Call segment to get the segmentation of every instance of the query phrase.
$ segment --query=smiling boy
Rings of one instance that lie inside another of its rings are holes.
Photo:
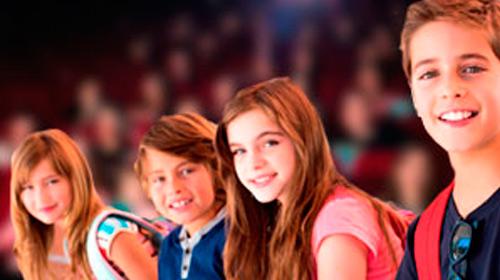
[[[416,111],[428,133],[448,153],[454,172],[454,180],[409,229],[407,249],[399,270],[398,279],[500,279],[500,235],[496,234],[500,229],[500,103],[500,2],[496,0],[424,0],[412,4],[408,9],[402,34],[401,47],[403,54],[403,66],[409,82]],[[435,231],[427,230],[425,226],[433,223],[437,226]],[[441,207],[442,211],[435,210]]]

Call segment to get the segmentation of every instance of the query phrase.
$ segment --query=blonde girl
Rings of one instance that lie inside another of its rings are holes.
[[[15,151],[12,158],[11,197],[11,217],[15,230],[16,237],[14,251],[19,268],[25,279],[90,279],[95,277],[90,269],[86,246],[89,229],[97,215],[104,211],[105,207],[96,193],[88,164],[81,152],[72,140],[62,131],[54,129],[32,133],[23,141]],[[107,257],[130,279],[151,279],[156,277],[156,260],[143,250],[132,226],[119,220],[104,221],[108,234],[101,236],[107,243],[103,248],[107,253]],[[120,227],[112,227],[116,223],[124,225]]]

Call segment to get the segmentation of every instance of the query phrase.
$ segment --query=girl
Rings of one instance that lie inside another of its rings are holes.
[[[139,149],[139,156],[135,166],[136,172],[146,193],[152,200],[157,210],[166,218],[181,226],[169,234],[162,243],[159,259],[159,279],[224,279],[222,259],[222,252],[225,242],[225,191],[218,172],[217,163],[213,142],[215,131],[215,125],[198,115],[192,113],[169,116],[163,116],[152,126],[141,142]]]
[[[227,106],[216,135],[216,147],[221,159],[223,176],[227,186],[230,227],[224,254],[226,278],[234,279],[394,279],[397,266],[403,253],[402,241],[406,228],[404,221],[393,211],[381,202],[369,196],[350,184],[335,170],[322,124],[315,109],[302,91],[289,78],[277,78],[241,90]]]
[[[11,216],[16,235],[14,250],[18,265],[25,279],[45,279],[49,278],[68,279],[89,279],[93,277],[89,264],[89,257],[86,248],[89,229],[94,220],[105,208],[95,191],[89,167],[81,152],[70,138],[60,130],[52,129],[34,133],[28,136],[15,151],[12,158],[11,197]],[[125,274],[128,279],[152,279],[156,277],[156,261],[143,249],[140,241],[137,237],[137,229],[134,225],[116,218],[110,218],[103,221],[99,226],[98,242],[107,259],[113,262],[116,268]]]

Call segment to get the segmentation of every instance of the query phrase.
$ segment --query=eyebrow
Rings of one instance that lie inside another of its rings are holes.
[[[488,59],[484,56],[480,54],[474,53],[466,53],[468,54],[463,54],[459,56],[459,60],[476,59],[482,60],[484,61],[488,61]],[[434,62],[438,59],[434,58],[429,58],[431,59],[425,59],[416,63],[413,69],[416,70],[417,68],[427,64],[429,64]]]
[[[422,66],[424,66],[424,65],[433,63],[438,60],[435,58],[429,58],[431,59],[426,59],[422,60],[415,64],[415,67],[414,65],[413,70],[415,70]]]
[[[177,165],[176,164],[175,169],[177,169],[183,166],[191,163],[190,161],[186,160],[184,161],[183,161]],[[152,171],[147,173],[146,176],[147,177],[148,177],[154,174],[163,173],[163,171],[161,170],[154,170]]]
[[[272,135],[281,136],[281,137],[284,136],[284,133],[279,131],[265,131],[261,133],[254,139],[257,140],[258,140],[266,136]],[[241,145],[242,144],[236,143],[229,143],[229,147]]]
[[[53,177],[62,176],[56,173],[52,173],[48,175],[43,177],[40,179],[42,182],[48,180],[48,179],[52,179]],[[32,182],[29,180],[27,180],[24,184],[20,184],[23,186],[32,185]]]
[[[469,54],[464,54],[459,57],[461,60],[472,59],[477,59],[487,61],[489,60],[484,56],[480,54],[475,53],[471,53]]]

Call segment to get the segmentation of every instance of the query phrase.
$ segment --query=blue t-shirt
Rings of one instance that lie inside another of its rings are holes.
[[[467,257],[467,279],[483,280],[496,279],[500,279],[500,188],[486,201],[467,216],[464,220],[470,224],[477,223],[477,227],[473,231],[470,247]],[[446,213],[443,221],[440,239],[440,262],[442,279],[448,279],[450,258],[449,254],[452,231],[457,221],[462,219],[458,213],[457,209],[452,195],[447,204]],[[418,279],[416,269],[414,254],[414,237],[416,226],[419,220],[415,220],[409,228],[407,239],[407,247],[396,279],[404,280],[413,279]]]
[[[225,279],[223,267],[222,254],[226,239],[225,232],[225,220],[226,212],[224,208],[218,215],[193,236],[188,238],[187,233],[184,227],[178,227],[167,236],[162,242],[159,255],[158,270],[159,279],[169,280],[180,279]]]

